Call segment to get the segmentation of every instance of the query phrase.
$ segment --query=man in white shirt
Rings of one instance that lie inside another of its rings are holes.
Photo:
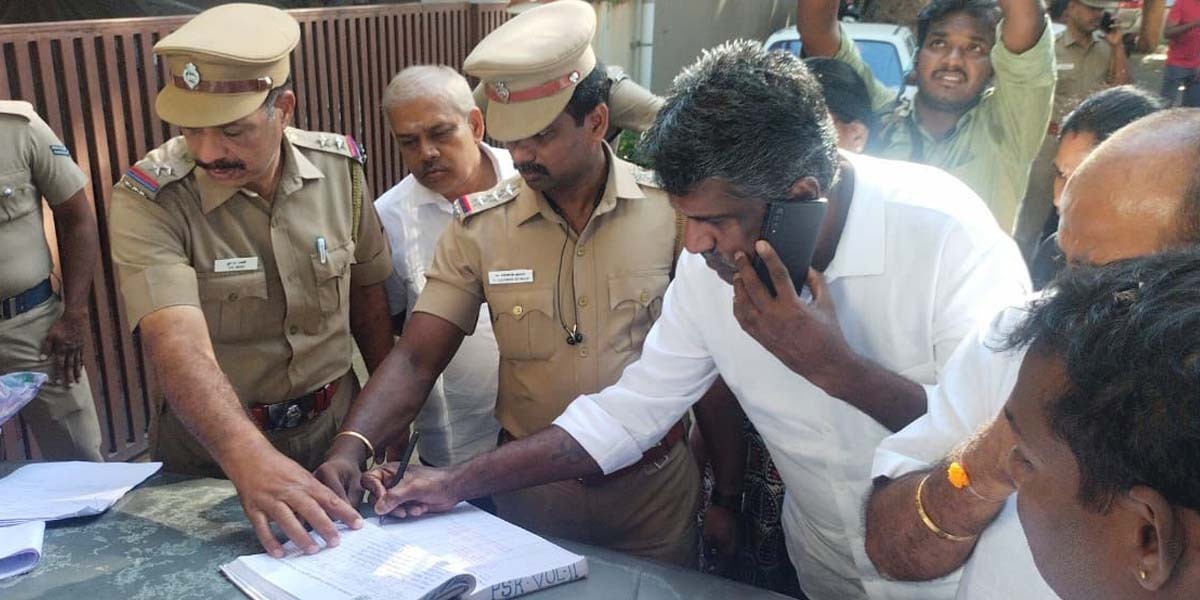
[[[382,104],[410,174],[376,200],[375,206],[391,244],[394,272],[386,284],[395,333],[399,335],[426,281],[425,276],[441,233],[454,220],[454,199],[485,190],[516,174],[509,152],[483,144],[484,122],[465,77],[446,66],[412,66],[397,74],[386,89]],[[496,446],[499,426],[494,416],[497,389],[498,351],[486,305],[481,308],[474,334],[467,336],[435,385],[413,425],[421,435],[417,449],[423,463],[434,466],[455,465]]]
[[[993,321],[967,337],[948,362],[937,386],[927,386],[928,413],[879,445],[871,472],[878,484],[867,504],[867,553],[883,573],[909,581],[943,577],[963,566],[957,598],[971,600],[1033,600],[1058,598],[1038,574],[1017,517],[1014,487],[1008,465],[1014,440],[1001,411],[1016,382],[1024,351],[998,351],[1008,333],[1025,315],[1024,308],[1005,308]],[[1073,174],[1063,192],[1059,240],[1069,264],[1098,264],[1155,253],[1170,248],[1200,243],[1200,151],[1200,110],[1176,110],[1150,115],[1130,124],[1101,145]],[[948,473],[953,462],[967,475],[957,487]],[[915,497],[920,486],[923,516],[917,512]]]
[[[837,153],[834,129],[817,82],[796,56],[763,51],[760,44],[741,40],[710,50],[676,79],[673,93],[641,143],[676,208],[688,217],[685,252],[640,359],[628,367],[616,385],[575,400],[552,427],[449,470],[410,469],[399,486],[388,492],[382,485],[394,468],[391,464],[364,477],[364,487],[382,497],[375,509],[403,516],[450,508],[459,498],[600,471],[611,472],[635,461],[722,375],[767,444],[789,490],[784,515],[790,553],[806,594],[817,599],[930,598],[929,587],[883,581],[873,570],[862,547],[861,499],[868,489],[871,452],[880,440],[925,412],[922,383],[932,383],[962,337],[988,315],[1028,293],[1028,279],[1020,255],[979,198],[957,179],[930,167]],[[804,300],[775,252],[757,240],[768,200],[796,202],[828,197],[828,211],[818,238]],[[764,260],[779,295],[771,298],[750,262],[756,254]]]

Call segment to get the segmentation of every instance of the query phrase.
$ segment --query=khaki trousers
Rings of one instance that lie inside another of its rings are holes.
[[[640,467],[595,486],[585,485],[576,480],[563,481],[494,496],[500,517],[540,535],[563,538],[689,568],[696,568],[698,556],[697,513],[701,481],[697,467],[685,442],[679,442],[670,452],[665,463]]]
[[[342,378],[330,407],[312,420],[292,429],[263,433],[276,449],[310,471],[315,470],[324,460],[324,456],[349,409],[351,402],[360,389],[353,372],[349,372]],[[225,478],[224,472],[203,446],[195,439],[166,404],[162,398],[150,431],[150,449],[153,460],[162,462],[164,471],[202,477]]]
[[[72,385],[61,385],[49,380],[42,386],[36,398],[23,408],[19,415],[32,431],[43,458],[51,460],[79,460],[100,462],[104,460],[101,451],[102,438],[90,384],[85,370],[79,382]],[[64,307],[56,296],[40,305],[10,320],[0,320],[0,373],[24,371],[40,372],[55,377],[55,370],[50,359],[44,360],[40,358],[48,331],[63,313]]]

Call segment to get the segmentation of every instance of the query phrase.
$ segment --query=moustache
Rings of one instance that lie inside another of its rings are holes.
[[[549,175],[548,170],[542,165],[532,162],[515,163],[514,167],[522,174],[534,174]]]
[[[237,161],[219,160],[211,162],[202,161],[198,159],[194,159],[195,164],[199,167],[206,170],[222,170],[245,169],[246,167],[245,163],[241,161]]]
[[[433,162],[422,165],[422,173],[429,173],[435,171],[449,171],[449,166],[445,164],[438,162]]]
[[[701,255],[710,267],[721,270],[734,271],[738,270],[737,266],[717,251],[714,250],[702,252]]]

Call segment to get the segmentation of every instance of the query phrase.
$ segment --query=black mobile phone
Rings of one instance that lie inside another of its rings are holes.
[[[1116,26],[1116,22],[1112,13],[1106,11],[1103,14],[1099,26],[1100,30],[1106,34],[1111,32]]]
[[[827,202],[824,198],[806,201],[773,201],[768,203],[759,238],[768,242],[786,267],[797,292],[804,286],[820,228],[827,210]],[[777,293],[765,264],[757,255],[753,264],[759,276],[774,297]]]

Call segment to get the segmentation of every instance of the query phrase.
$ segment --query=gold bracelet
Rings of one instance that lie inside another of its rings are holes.
[[[367,459],[369,460],[375,456],[375,450],[373,444],[363,434],[350,430],[345,430],[338,433],[333,437],[336,438],[342,436],[350,436],[356,438],[365,444],[368,450],[368,454]]]
[[[934,523],[925,510],[922,499],[923,487],[933,473],[929,473],[922,478],[918,485],[915,497],[915,502],[917,511],[924,525],[939,538],[949,541],[958,542],[966,542],[974,540],[977,536],[973,535],[969,536],[960,536],[949,533],[943,530]]]

